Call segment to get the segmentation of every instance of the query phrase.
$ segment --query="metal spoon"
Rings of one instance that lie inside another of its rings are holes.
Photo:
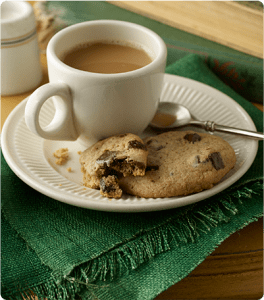
[[[150,124],[150,126],[155,128],[162,129],[166,129],[187,126],[191,126],[198,127],[211,132],[217,131],[234,134],[241,135],[260,140],[264,140],[264,134],[260,132],[256,132],[225,126],[216,124],[212,121],[199,121],[194,118],[186,107],[183,106],[176,103],[166,102],[160,102],[156,114]]]

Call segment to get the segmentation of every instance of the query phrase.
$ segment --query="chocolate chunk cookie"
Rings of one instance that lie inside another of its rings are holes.
[[[117,185],[120,178],[130,176],[144,176],[147,162],[148,151],[142,140],[136,135],[128,133],[111,137],[98,142],[83,152],[80,157],[81,169],[83,173],[83,182],[85,186],[96,189],[100,189],[102,194],[108,197],[121,198],[122,192]]]
[[[199,192],[203,190],[212,188],[217,183],[233,168],[236,162],[236,158],[234,150],[228,143],[218,136],[204,133],[196,133],[192,131],[171,131],[152,137],[146,138],[144,142],[149,153],[145,177],[135,177],[129,176],[120,179],[119,184],[123,192],[141,197],[150,198],[181,196]]]

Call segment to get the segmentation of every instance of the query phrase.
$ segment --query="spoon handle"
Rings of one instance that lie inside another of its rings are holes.
[[[191,125],[198,127],[200,127],[207,131],[213,132],[216,131],[234,134],[241,135],[253,138],[254,139],[263,140],[264,138],[264,134],[260,132],[257,132],[240,129],[226,126],[216,124],[212,121],[204,121],[206,122],[200,121],[191,121],[190,124]]]

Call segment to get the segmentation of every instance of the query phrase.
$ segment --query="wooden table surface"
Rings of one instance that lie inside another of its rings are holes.
[[[232,235],[227,239],[191,273],[184,279],[156,297],[157,300],[180,299],[260,299],[263,295],[263,218],[258,221],[254,222]],[[1,129],[10,112],[23,100],[33,92],[30,91],[21,95],[9,96],[1,97]],[[46,56],[41,53],[41,61],[43,73],[42,85],[48,82]],[[121,2],[117,5],[127,6],[135,5],[135,3]],[[260,104],[254,104],[260,109],[263,111],[263,106]],[[257,57],[262,50],[258,48],[258,53]],[[185,5],[182,3],[182,10]],[[152,1],[147,1],[149,5]]]

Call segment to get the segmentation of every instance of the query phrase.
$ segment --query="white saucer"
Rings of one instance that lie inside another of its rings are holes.
[[[235,151],[237,158],[236,166],[215,186],[209,190],[183,197],[148,199],[125,195],[120,199],[109,199],[101,196],[98,190],[89,189],[82,186],[82,176],[80,168],[78,151],[83,151],[84,147],[76,142],[67,142],[44,140],[36,136],[28,130],[24,120],[24,110],[27,99],[25,99],[9,115],[3,127],[1,139],[2,149],[5,159],[17,176],[34,189],[56,200],[76,206],[97,210],[123,212],[141,212],[162,210],[184,206],[210,197],[224,190],[235,182],[249,169],[255,158],[258,147],[258,142],[252,139],[226,134],[218,134],[232,145]],[[161,97],[161,101],[167,101],[176,102],[184,105],[200,120],[212,120],[219,124],[256,131],[255,124],[244,109],[228,96],[211,87],[196,81],[173,75],[166,74]],[[53,118],[54,110],[52,101],[48,100],[43,106],[40,115],[41,126],[47,125]],[[70,154],[70,159],[65,166],[56,166],[53,152],[62,147],[68,147]],[[144,132],[144,136],[154,133],[149,129]],[[72,172],[66,170],[71,166]]]

